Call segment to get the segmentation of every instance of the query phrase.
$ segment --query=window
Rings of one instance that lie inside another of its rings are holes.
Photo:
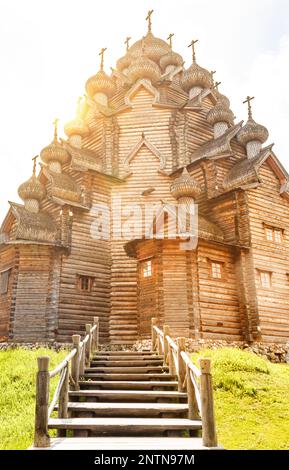
[[[77,286],[79,290],[87,292],[91,292],[93,285],[94,278],[90,276],[80,275],[78,277]]]
[[[143,262],[143,277],[146,278],[152,276],[152,261],[150,260],[148,260]]]
[[[213,278],[220,279],[222,278],[222,263],[213,261],[211,263],[211,274]]]
[[[260,283],[263,288],[270,288],[272,284],[271,281],[271,279],[272,273],[267,271],[259,271]]]
[[[282,243],[283,241],[283,230],[279,228],[271,227],[266,227],[265,225],[265,235],[267,240],[273,242],[278,243]]]
[[[6,294],[8,291],[9,277],[10,273],[10,269],[3,271],[0,273],[0,295],[2,294]]]

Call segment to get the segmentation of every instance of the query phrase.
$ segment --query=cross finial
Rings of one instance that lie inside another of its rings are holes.
[[[198,41],[198,39],[196,40],[192,40],[190,44],[189,43],[188,47],[192,47],[192,57],[193,63],[196,63],[195,45]]]
[[[218,90],[218,86],[222,83],[217,81],[216,81],[212,87],[212,89],[214,89]]]
[[[210,72],[212,78],[213,80],[214,75],[216,72],[217,71],[213,70]]]
[[[54,128],[54,141],[57,142],[58,140],[58,125],[59,119],[57,118],[55,118],[53,122]]]
[[[152,24],[151,17],[154,10],[149,10],[147,15],[146,19],[148,22],[148,32],[151,32],[151,26]]]
[[[172,39],[174,35],[174,33],[170,33],[167,39],[169,41],[169,45],[172,50]]]
[[[124,43],[126,46],[126,51],[128,51],[129,47],[129,42],[131,38],[132,37],[127,37]]]
[[[100,68],[101,72],[103,70],[104,62],[104,52],[108,49],[106,48],[102,48],[100,51],[99,55],[101,58]]]
[[[253,97],[247,96],[246,100],[242,102],[244,103],[243,104],[247,103],[248,105],[248,118],[251,119],[252,117],[252,112],[251,101],[255,98]]]
[[[36,156],[32,158],[33,164],[33,175],[37,174],[36,173],[36,162],[38,157],[39,159],[39,155],[36,155]]]

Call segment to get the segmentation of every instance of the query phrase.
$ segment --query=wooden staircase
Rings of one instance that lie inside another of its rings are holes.
[[[36,417],[35,448],[43,447],[55,449],[102,449],[106,448],[141,449],[165,449],[169,448],[192,449],[206,448],[201,440],[202,420],[195,414],[192,418],[192,401],[188,396],[188,390],[181,390],[180,375],[161,352],[160,343],[157,350],[137,352],[125,351],[99,351],[92,331],[87,328],[90,333],[82,351],[79,337],[73,339],[76,353],[72,356],[71,379],[72,385],[69,391],[69,368],[66,366],[67,375],[62,380],[61,389],[58,394],[58,406],[55,398],[50,406],[50,414],[54,410],[58,410],[58,418],[50,417],[47,421],[46,437],[37,431],[37,412]],[[57,429],[58,438],[46,440],[49,429]],[[61,371],[61,365],[50,373],[50,377]],[[210,447],[217,448],[216,443]]]

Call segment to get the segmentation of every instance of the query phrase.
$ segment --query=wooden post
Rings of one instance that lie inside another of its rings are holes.
[[[96,351],[98,351],[99,347],[99,317],[94,317],[94,325],[96,325],[96,328],[94,332],[94,343],[93,352]]]
[[[50,438],[48,432],[48,415],[49,393],[50,376],[48,371],[50,358],[45,356],[37,358],[38,366],[38,370],[36,380],[36,397],[35,420],[34,447],[50,447]]]
[[[210,359],[199,359],[199,363],[201,371],[200,384],[201,405],[202,411],[202,425],[203,445],[206,447],[217,447],[217,437],[216,433],[214,411],[213,392],[213,388],[211,372],[211,363]]]
[[[180,392],[184,391],[184,386],[183,386],[185,378],[186,372],[186,368],[185,363],[181,356],[181,352],[185,350],[185,344],[186,338],[182,337],[178,337],[180,338],[177,338],[178,352],[178,391]]]
[[[153,317],[151,320],[151,333],[152,343],[151,350],[153,353],[156,349],[156,333],[153,327],[157,325],[157,318]]]
[[[92,328],[91,324],[87,324],[85,325],[86,335],[89,335],[89,338],[86,344],[85,353],[85,363],[88,367],[90,365],[91,353],[91,338],[92,340],[91,333],[91,328]]]
[[[160,357],[163,354],[161,340],[159,334],[157,334],[157,352]]]
[[[83,343],[82,341],[82,347],[80,357],[80,366],[79,375],[82,376],[84,375],[85,371],[85,366],[86,348],[86,343]]]
[[[77,351],[75,355],[72,359],[71,369],[71,373],[74,384],[72,385],[74,390],[79,390],[79,385],[80,365],[80,339],[81,339],[80,335],[73,335],[72,337],[73,349],[75,348]]]
[[[197,403],[196,399],[196,395],[194,386],[192,382],[191,376],[191,372],[189,367],[188,365],[186,366],[187,384],[188,405],[188,419],[194,420],[199,419],[199,412]]]
[[[169,348],[169,374],[174,375],[176,375],[176,371],[175,362],[173,355],[174,353],[172,348],[170,346]]]
[[[68,363],[65,369],[65,376],[59,396],[58,418],[61,418],[66,419],[68,416],[68,403],[69,381],[69,363]],[[66,430],[60,428],[57,432],[57,436],[60,437],[66,437]]]
[[[170,336],[170,330],[169,326],[165,324],[163,327],[164,339],[164,364],[165,366],[168,362],[169,345],[167,340],[166,337],[167,335]]]

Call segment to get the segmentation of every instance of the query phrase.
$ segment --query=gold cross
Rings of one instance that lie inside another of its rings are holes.
[[[59,119],[57,118],[55,118],[53,122],[54,128],[54,141],[57,142],[58,138],[58,125]]]
[[[36,161],[38,157],[39,159],[39,155],[36,155],[36,156],[32,158],[33,164],[33,175],[37,174],[36,173]]]
[[[151,17],[154,10],[149,10],[147,15],[146,19],[148,22],[148,32],[152,31],[151,30],[151,24],[152,26]]]
[[[189,43],[188,47],[192,47],[192,58],[194,64],[196,61],[195,46],[195,44],[199,41],[197,40],[192,40],[190,44]]]
[[[170,33],[167,39],[169,42],[170,47],[172,50],[172,38],[174,35],[174,33]]]
[[[131,38],[132,37],[127,37],[124,43],[126,46],[126,51],[128,51],[129,47],[129,42]]]
[[[252,118],[252,114],[251,101],[255,98],[253,97],[247,96],[247,98],[244,102],[243,100],[243,104],[247,103],[248,105],[248,115],[249,119]]]
[[[99,54],[100,58],[101,56],[100,70],[103,70],[104,60],[104,52],[108,49],[106,48],[102,48]]]

